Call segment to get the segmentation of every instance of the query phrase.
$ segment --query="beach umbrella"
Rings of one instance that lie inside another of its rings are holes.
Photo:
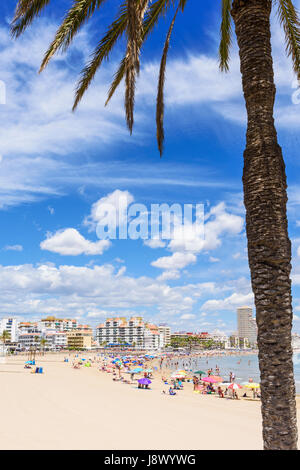
[[[219,376],[208,376],[212,378],[217,382],[223,382],[223,379]]]
[[[133,373],[139,373],[144,371],[144,369],[140,367],[138,367],[134,369],[130,372]]]
[[[207,373],[205,371],[197,370],[199,371],[195,371],[194,374],[200,374],[201,375]]]
[[[251,389],[255,389],[260,387],[260,384],[252,382],[247,382],[249,383],[244,383],[244,386]]]
[[[209,383],[216,383],[219,381],[217,380],[216,380],[213,378],[209,376],[207,377],[202,378],[202,381]]]
[[[150,373],[154,371],[151,369],[146,369],[145,372]]]
[[[138,384],[139,383],[143,385],[147,385],[151,384],[151,380],[147,378],[142,378],[138,380]]]
[[[236,383],[231,383],[228,387],[228,388],[233,390],[242,389],[242,386],[240,384]]]

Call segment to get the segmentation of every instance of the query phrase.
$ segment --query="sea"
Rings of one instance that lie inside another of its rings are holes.
[[[254,382],[260,382],[260,376],[258,362],[258,355],[237,355],[227,356],[222,356],[201,357],[181,358],[176,358],[178,365],[171,363],[170,368],[171,370],[180,369],[185,369],[189,371],[194,371],[199,370],[206,371],[211,368],[213,369],[213,375],[217,366],[220,370],[220,374],[224,381],[229,381],[229,375],[232,371],[235,375],[235,382],[240,383],[248,380],[252,378]],[[296,388],[297,394],[300,394],[300,350],[294,353],[293,359],[294,365],[294,371]]]

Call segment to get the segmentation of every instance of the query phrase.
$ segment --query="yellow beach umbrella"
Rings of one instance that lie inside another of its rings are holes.
[[[245,384],[244,386],[247,388],[253,389],[261,387],[260,386],[260,384],[256,383],[248,382],[250,383]]]

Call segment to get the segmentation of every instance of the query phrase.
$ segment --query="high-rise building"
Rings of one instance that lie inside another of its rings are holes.
[[[250,344],[251,345],[255,345],[257,340],[257,329],[256,322],[252,315],[252,308],[247,306],[237,308],[237,315],[238,337],[241,338],[247,338]]]
[[[169,326],[165,324],[162,324],[158,326],[158,330],[160,334],[162,337],[163,347],[164,347],[171,344],[171,330]]]
[[[0,334],[4,333],[3,332],[3,331],[7,331],[9,335],[9,338],[11,342],[16,342],[18,338],[18,324],[16,319],[14,318],[3,318],[1,319],[0,320]]]

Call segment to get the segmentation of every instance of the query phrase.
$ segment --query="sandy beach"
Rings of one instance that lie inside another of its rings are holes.
[[[65,363],[61,355],[48,355],[37,358],[37,365],[44,367],[44,374],[31,374],[29,370],[24,369],[24,357],[9,357],[0,367],[2,405],[1,410],[0,449],[7,449],[147,449],[151,450],[160,449],[200,449],[262,449],[260,401],[221,399],[217,397],[194,394],[192,382],[185,384],[185,388],[174,397],[162,394],[163,386],[159,375],[154,379],[150,390],[140,390],[136,386],[112,381],[112,375],[99,371],[96,364],[89,368],[73,369],[70,362]]]

